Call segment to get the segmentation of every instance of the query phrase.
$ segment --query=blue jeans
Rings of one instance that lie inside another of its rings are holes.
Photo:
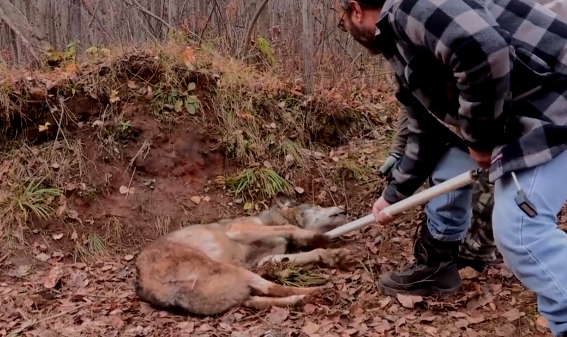
[[[557,214],[567,200],[567,150],[553,160],[537,167],[515,172],[517,178],[524,191],[539,213],[533,218],[528,217],[516,204],[515,199],[517,189],[510,173],[495,181],[494,206],[492,219],[494,236],[499,251],[502,255],[506,265],[525,286],[536,294],[539,312],[547,319],[550,330],[556,335],[567,333],[567,269],[564,262],[567,257],[567,234],[557,227]],[[435,238],[444,241],[457,241],[464,237],[470,223],[471,213],[471,185],[431,200],[426,206],[426,213],[428,217],[428,229]],[[433,184],[437,184],[473,168],[477,167],[468,154],[456,148],[449,149],[435,169],[430,180]]]

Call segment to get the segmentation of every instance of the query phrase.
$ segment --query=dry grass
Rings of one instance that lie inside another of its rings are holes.
[[[323,285],[329,281],[329,276],[321,273],[317,273],[316,270],[308,270],[294,265],[290,263],[269,263],[255,271],[267,279],[279,284],[296,287],[305,287]]]
[[[64,201],[64,191],[74,188],[86,179],[84,175],[86,165],[83,156],[82,144],[74,139],[68,139],[64,141],[55,141],[32,146],[25,142],[12,143],[2,155],[0,191],[0,230],[5,236],[23,239],[24,230],[32,219],[49,220],[56,216]]]
[[[250,169],[245,169],[237,175],[232,177],[226,178],[225,182],[227,186],[234,192],[235,196],[250,200],[257,196],[258,196],[263,200],[269,199],[281,192],[288,194],[293,193],[294,189],[292,184],[272,169],[261,167],[262,168]]]

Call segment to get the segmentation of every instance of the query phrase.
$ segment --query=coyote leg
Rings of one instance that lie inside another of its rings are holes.
[[[267,309],[273,306],[279,307],[294,306],[303,304],[307,301],[308,297],[307,295],[292,295],[292,296],[277,298],[271,297],[253,296],[244,302],[242,305],[246,307],[258,310],[262,310]]]
[[[259,267],[268,262],[276,263],[287,262],[298,265],[307,265],[320,263],[328,267],[338,267],[346,265],[351,262],[351,253],[345,249],[322,249],[320,248],[307,252],[292,254],[271,255],[263,258],[258,261],[257,266]]]
[[[304,229],[293,225],[273,226],[263,226],[250,221],[251,222],[242,222],[235,224],[229,225],[226,232],[227,236],[236,241],[244,243],[250,243],[275,237],[281,237],[298,241],[299,242],[307,244],[322,245],[327,243],[331,240],[325,236],[314,231]]]

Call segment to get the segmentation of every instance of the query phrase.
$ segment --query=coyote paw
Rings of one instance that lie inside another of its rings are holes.
[[[328,287],[326,286],[318,286],[316,287],[305,287],[297,288],[299,294],[312,296],[320,294],[328,290]]]
[[[306,244],[314,248],[322,248],[326,247],[330,244],[331,240],[328,236],[321,234],[316,233],[318,234],[314,234],[311,238],[306,241]]]
[[[347,269],[355,265],[356,261],[355,257],[351,251],[347,249],[341,248],[336,249],[328,250],[327,249],[323,262],[330,267],[334,267],[343,269]]]
[[[290,304],[296,306],[302,305],[307,303],[310,298],[310,296],[306,295],[292,295],[290,299],[291,299]]]

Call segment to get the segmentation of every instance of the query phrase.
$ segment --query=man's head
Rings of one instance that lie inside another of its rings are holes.
[[[338,27],[344,31],[350,33],[356,41],[369,50],[373,54],[379,54],[381,50],[374,45],[374,41],[376,30],[376,24],[385,0],[336,0],[337,10],[341,18],[339,22]]]

